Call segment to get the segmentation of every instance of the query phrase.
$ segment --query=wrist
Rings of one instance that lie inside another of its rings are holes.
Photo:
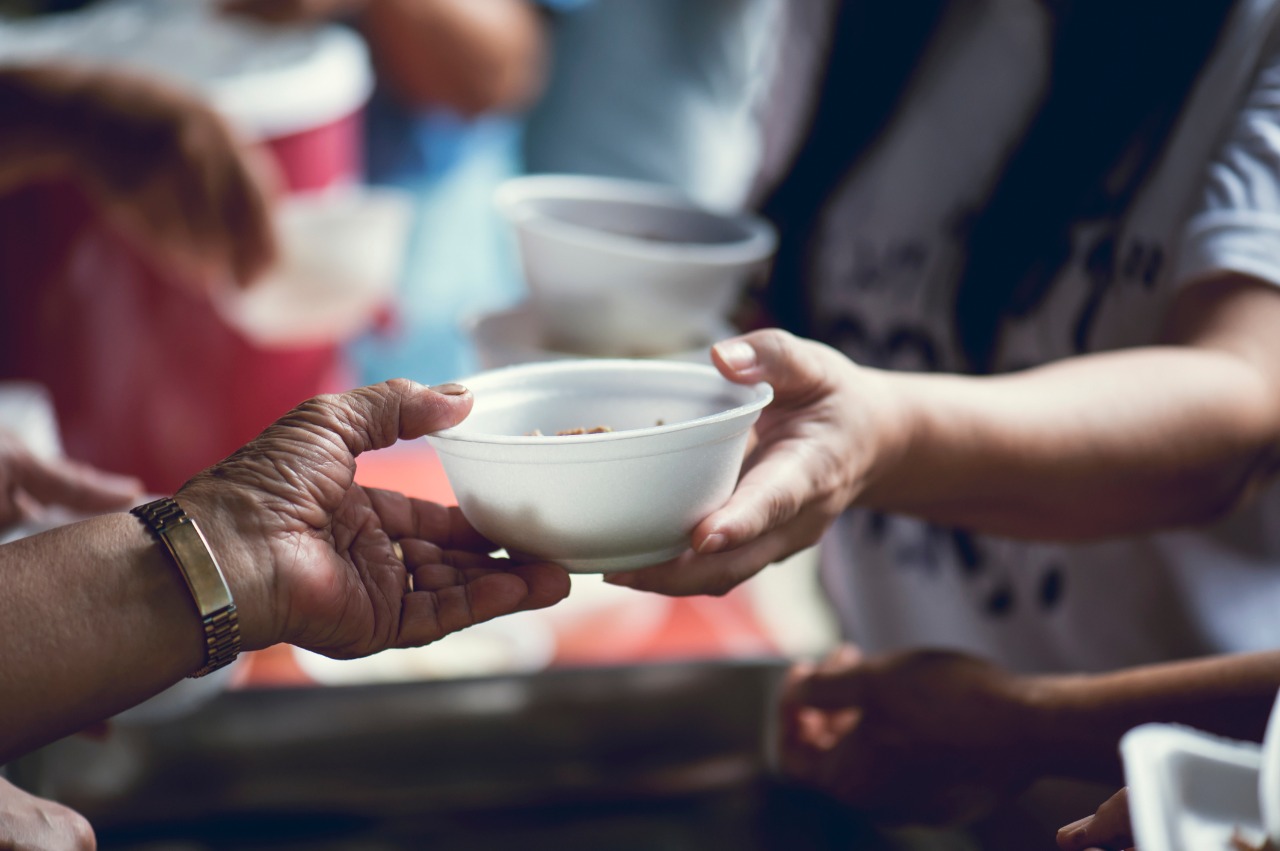
[[[863,450],[868,462],[861,476],[862,485],[855,503],[874,504],[879,500],[879,495],[893,490],[894,472],[902,466],[917,438],[919,423],[911,403],[911,395],[907,393],[899,374],[867,367],[855,366],[858,374],[854,403],[866,411],[864,422],[860,425],[868,445]]]
[[[282,641],[274,598],[274,564],[266,547],[253,543],[265,540],[265,534],[258,526],[257,515],[253,506],[242,500],[217,494],[210,489],[187,484],[174,497],[188,514],[199,524],[210,550],[218,561],[238,612],[242,649],[246,651],[262,649]]]
[[[1029,732],[1026,744],[1038,777],[1057,777],[1101,781],[1118,781],[1121,771],[1118,750],[1120,730],[1114,730],[1094,696],[1095,677],[1082,675],[1049,675],[1029,678],[1025,681],[1022,702]]]

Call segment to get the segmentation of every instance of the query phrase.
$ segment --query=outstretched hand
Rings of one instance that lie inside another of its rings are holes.
[[[59,506],[78,512],[90,513],[123,508],[136,501],[143,493],[142,484],[138,480],[105,472],[81,463],[63,458],[44,459],[34,455],[15,434],[0,429],[0,530],[29,519],[37,518],[44,509],[51,506]]]
[[[1039,767],[1033,763],[1034,748],[1026,747],[1032,729],[1027,710],[1031,681],[1015,677],[980,659],[948,651],[914,651],[866,659],[846,645],[817,667],[799,665],[792,673],[782,700],[780,756],[784,773],[882,821],[944,825],[963,823],[983,816],[1011,798],[1034,778]]]
[[[424,645],[470,625],[504,614],[551,605],[569,594],[569,578],[563,568],[549,563],[519,564],[487,555],[496,548],[471,528],[457,509],[355,484],[355,456],[457,424],[471,410],[472,396],[457,384],[430,389],[402,379],[311,400],[296,408],[231,457],[189,481],[175,497],[202,526],[227,575],[241,612],[243,642],[247,649],[284,641],[336,658],[355,658],[388,648]]]
[[[832,348],[779,330],[764,330],[719,343],[712,348],[713,362],[727,379],[742,384],[769,383],[774,389],[774,401],[764,410],[756,426],[757,441],[731,500],[697,525],[692,534],[691,549],[670,563],[607,577],[614,584],[672,595],[723,594],[768,565],[815,544],[834,519],[852,503],[877,465],[897,453],[894,404],[881,375],[858,366]]]

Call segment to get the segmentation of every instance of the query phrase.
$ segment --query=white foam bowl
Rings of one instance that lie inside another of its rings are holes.
[[[479,314],[469,318],[463,323],[475,348],[482,369],[492,369],[526,363],[578,359],[588,355],[556,349],[549,344],[544,321],[534,304],[526,302],[511,308]],[[726,321],[716,316],[688,323],[687,330],[681,335],[682,345],[674,349],[637,349],[627,355],[634,358],[647,357],[698,363],[710,363],[710,345],[738,334],[737,330]],[[673,336],[667,328],[662,335],[668,338]]]
[[[487,372],[462,380],[475,396],[473,412],[460,424],[427,437],[440,459],[463,514],[473,526],[516,558],[554,561],[573,572],[611,572],[638,568],[672,559],[687,548],[693,526],[727,501],[736,483],[752,425],[773,396],[769,385],[741,386],[727,381],[711,366],[656,360],[577,360],[515,366]],[[556,436],[557,430],[611,426],[610,433]]]
[[[1233,835],[1253,846],[1280,843],[1280,697],[1276,698],[1262,744],[1225,738],[1177,724],[1147,723],[1130,730],[1122,737],[1120,746],[1129,793],[1129,810],[1137,847],[1147,851],[1200,851],[1207,848],[1231,848]]]
[[[531,297],[546,320],[551,347],[600,356],[624,356],[635,350],[676,351],[684,346],[681,323],[729,316],[751,278],[762,273],[777,247],[776,231],[767,221],[750,213],[718,211],[699,206],[675,189],[658,184],[609,178],[571,175],[533,175],[508,180],[496,191],[496,205],[514,229],[521,264]]]
[[[218,293],[215,305],[224,319],[256,344],[268,348],[340,343],[352,339],[372,325],[378,312],[391,304],[401,272],[413,214],[413,198],[401,190],[379,187],[344,187],[338,190],[291,196],[281,202],[275,218],[281,244],[281,260],[263,279],[246,290]]]

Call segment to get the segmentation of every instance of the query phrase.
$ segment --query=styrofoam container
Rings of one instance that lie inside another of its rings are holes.
[[[590,355],[556,349],[549,343],[544,321],[534,304],[526,302],[510,308],[477,314],[464,321],[464,326],[473,343],[482,369],[492,369],[526,363],[578,359]],[[634,358],[646,357],[706,364],[710,362],[710,345],[736,335],[738,331],[726,321],[717,317],[706,317],[689,323],[687,331],[680,336],[684,344],[678,348],[665,350],[639,349],[628,354]]]
[[[1233,835],[1256,847],[1269,837],[1272,847],[1280,846],[1280,700],[1276,700],[1263,744],[1225,738],[1175,724],[1144,724],[1129,731],[1121,740],[1131,819],[1136,847],[1149,851],[1202,851],[1206,848],[1231,848]]]
[[[572,175],[534,175],[508,179],[496,192],[496,204],[515,232],[520,262],[530,295],[544,319],[552,347],[599,356],[625,356],[636,349],[675,351],[685,346],[680,337],[689,321],[728,317],[752,278],[763,273],[777,246],[776,231],[766,220],[747,212],[714,210],[698,205],[676,190],[659,184],[610,178]]]
[[[661,360],[579,360],[514,366],[462,379],[476,399],[472,412],[460,425],[426,436],[441,461],[462,512],[473,526],[516,558],[554,561],[573,572],[609,572],[639,568],[673,558],[689,547],[689,535],[696,524],[727,501],[737,481],[752,425],[773,396],[769,385],[740,386],[727,381],[713,367]],[[601,426],[613,428],[609,433],[557,436],[558,431]]]
[[[269,348],[343,343],[367,329],[392,301],[401,273],[413,211],[413,197],[404,191],[381,187],[348,187],[334,191],[294,195],[282,200],[276,218],[281,244],[281,261],[260,281],[249,289],[218,293],[214,300],[223,319],[258,345]]]

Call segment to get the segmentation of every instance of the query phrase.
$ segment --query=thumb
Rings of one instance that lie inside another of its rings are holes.
[[[773,387],[776,405],[783,406],[805,402],[824,391],[830,371],[822,356],[825,347],[779,329],[766,329],[716,343],[711,350],[713,362],[725,377],[734,382],[745,384],[765,382]]]
[[[430,388],[405,379],[392,380],[338,394],[314,398],[296,408],[262,435],[269,438],[274,429],[300,427],[311,433],[318,428],[334,433],[353,457],[364,452],[388,447],[402,439],[412,439],[453,426],[462,421],[472,409],[473,399],[469,390],[459,384],[445,384]]]

